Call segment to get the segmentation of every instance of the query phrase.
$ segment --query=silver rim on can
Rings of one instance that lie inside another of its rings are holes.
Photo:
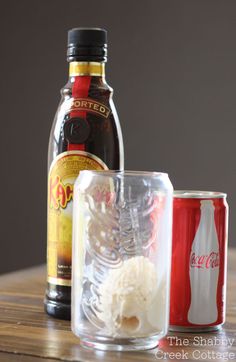
[[[174,198],[190,198],[203,199],[222,198],[226,198],[227,194],[225,193],[220,192],[204,191],[186,190],[175,190],[174,193]]]

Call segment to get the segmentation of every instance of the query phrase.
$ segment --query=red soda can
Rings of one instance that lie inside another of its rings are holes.
[[[217,192],[189,191],[175,191],[173,205],[173,230],[172,253],[171,285],[170,300],[170,330],[177,331],[191,331],[196,332],[218,330],[225,320],[225,304],[226,282],[228,219],[228,205],[226,201],[226,194]]]

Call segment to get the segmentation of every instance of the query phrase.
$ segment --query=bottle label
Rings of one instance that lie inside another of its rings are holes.
[[[94,113],[99,115],[105,118],[108,118],[111,112],[110,108],[109,108],[105,105],[102,103],[101,103],[89,98],[73,98],[70,105],[70,112],[73,111],[86,111]]]
[[[71,286],[71,264],[72,242],[72,212],[73,190],[73,185],[81,170],[107,170],[108,168],[102,160],[95,156],[87,152],[81,151],[69,151],[60,154],[53,161],[49,171],[48,184],[48,239],[47,254],[48,276],[48,282],[52,284],[67,286]]]

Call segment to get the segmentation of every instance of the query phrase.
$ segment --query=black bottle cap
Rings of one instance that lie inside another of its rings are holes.
[[[92,61],[105,62],[107,59],[107,31],[103,29],[97,28],[74,28],[68,31],[68,40],[67,59],[69,62],[74,61]]]

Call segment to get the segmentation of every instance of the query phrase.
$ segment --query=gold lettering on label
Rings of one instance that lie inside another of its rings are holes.
[[[85,107],[87,107],[87,103],[89,102],[86,101],[82,101],[81,103],[81,107],[87,108]]]
[[[111,112],[111,111],[107,106],[100,103],[92,100],[88,98],[82,99],[84,98],[73,99],[71,109],[70,107],[69,112],[73,110],[85,110],[93,112],[99,114],[104,117],[107,118],[108,118]]]
[[[79,100],[75,100],[77,101],[74,101],[73,105],[74,107],[78,107],[79,109],[80,105],[80,101]]]

